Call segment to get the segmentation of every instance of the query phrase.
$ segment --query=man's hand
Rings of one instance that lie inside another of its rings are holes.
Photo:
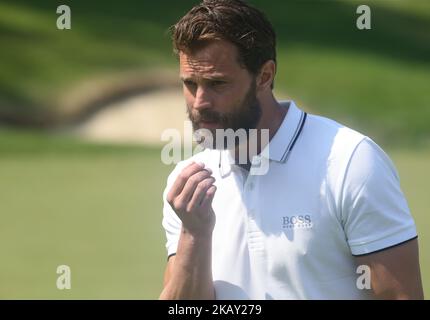
[[[182,230],[179,240],[176,256],[170,258],[166,267],[164,287],[159,299],[215,299],[215,290],[213,284],[211,255],[212,257],[212,234],[215,224],[215,215],[211,205],[216,189],[213,184],[215,180],[211,175],[210,169],[204,169],[204,164],[198,164],[193,162],[182,170],[173,185],[166,198],[171,207],[182,221]]]
[[[184,231],[196,236],[205,235],[211,235],[215,224],[215,215],[212,208],[212,201],[216,190],[216,186],[212,184],[216,181],[211,175],[211,171],[209,168],[205,169],[203,164],[193,162],[184,168],[177,178],[172,187],[167,195],[167,201],[178,216],[182,222],[182,227]]]

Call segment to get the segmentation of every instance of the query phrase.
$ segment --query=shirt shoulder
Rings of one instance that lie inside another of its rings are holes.
[[[352,254],[356,255],[365,254],[386,248],[408,240],[416,236],[416,228],[405,197],[401,189],[399,176],[394,164],[384,150],[370,138],[354,130],[327,118],[316,116],[309,116],[308,143],[315,146],[312,155],[320,160],[320,165],[326,169],[325,176],[330,193],[333,194],[335,214],[342,226]]]
[[[300,143],[300,153],[301,157],[311,158],[314,163],[318,163],[321,171],[322,169],[325,173],[328,181],[331,185],[335,186],[346,171],[349,161],[358,145],[364,140],[369,138],[359,132],[335,121],[321,116],[312,115],[308,115],[302,135],[302,143]]]
[[[333,120],[325,117],[314,115],[309,115],[307,120],[308,124],[309,132],[312,136],[317,137],[320,146],[328,148],[334,152],[333,156],[342,153],[353,152],[353,150],[366,136],[359,132]]]

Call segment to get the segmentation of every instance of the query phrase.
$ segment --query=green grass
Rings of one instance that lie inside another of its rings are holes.
[[[170,169],[161,163],[159,150],[143,148],[96,147],[59,139],[52,141],[43,136],[38,138],[33,136],[29,144],[22,135],[17,136],[2,132],[1,136],[14,141],[15,150],[6,153],[3,143],[0,159],[0,250],[2,257],[0,268],[0,298],[34,298],[85,299],[94,298],[145,299],[156,298],[161,289],[163,268],[166,258],[164,247],[165,238],[161,226],[161,192]],[[70,265],[72,272],[72,290],[60,291],[56,289],[56,267],[62,264]],[[32,153],[36,145],[40,151]]]
[[[403,190],[408,200],[409,206],[416,223],[419,237],[421,270],[423,281],[424,291],[426,299],[430,299],[430,218],[428,213],[430,206],[430,202],[428,182],[430,178],[430,172],[429,168],[430,160],[430,150],[423,150],[419,151],[411,149],[405,149],[401,150],[394,150],[389,153],[399,171],[401,184]]]
[[[331,49],[319,50],[317,56],[309,46],[298,46],[280,50],[281,55],[287,56],[286,63],[278,70],[278,78],[281,83],[285,81],[288,94],[294,99],[315,112],[333,118],[376,138],[385,144],[392,146],[401,145],[405,146],[409,144],[430,146],[430,92],[428,88],[430,81],[430,67],[396,61],[392,59]],[[313,93],[308,93],[310,87]]]
[[[430,144],[430,91],[427,87],[430,79],[430,2],[422,0],[378,0],[369,4],[372,10],[372,30],[360,31],[355,28],[357,0],[336,1],[328,0],[296,1],[274,0],[270,1],[254,0],[253,4],[265,11],[275,27],[278,37],[278,73],[276,88],[310,107],[314,112],[337,117],[387,144]],[[129,71],[144,71],[161,66],[175,68],[177,63],[171,52],[170,40],[166,30],[197,1],[128,1],[103,3],[95,1],[65,1],[60,4],[70,4],[72,12],[72,30],[60,31],[55,28],[57,1],[4,0],[0,5],[0,42],[5,44],[0,51],[0,113],[39,114],[57,108],[59,99],[83,81]]]
[[[0,268],[0,298],[13,299],[156,299],[160,291],[166,258],[164,245],[165,239],[161,224],[161,193],[171,168],[162,164],[160,160],[160,150],[156,148],[103,146],[87,144],[60,137],[54,137],[33,132],[26,133],[0,130],[0,250],[2,257]],[[430,206],[428,191],[430,151],[395,149],[389,152],[399,170],[402,184],[418,227],[421,253],[421,267],[426,295],[430,297],[430,220],[427,213]],[[72,273],[72,290],[61,291],[56,289],[56,267],[62,264],[70,265]]]
[[[161,226],[161,193],[170,168],[161,164],[159,150],[155,148],[85,144],[68,138],[28,131],[24,132],[0,130],[0,251],[2,255],[0,266],[0,298],[156,298],[160,290],[165,260],[164,235]],[[369,3],[372,10],[372,31],[358,31],[355,27],[357,0],[333,1],[313,1],[253,0],[253,4],[265,11],[275,27],[278,37],[278,72],[275,86],[278,91],[293,98],[313,112],[332,117],[364,132],[392,149],[390,153],[400,172],[402,184],[419,229],[423,278],[426,294],[430,297],[430,222],[427,211],[430,207],[428,192],[430,152],[394,146],[428,146],[430,141],[430,32],[430,2],[422,0],[380,0]],[[171,53],[170,39],[165,31],[198,0],[166,1],[56,1],[2,0],[0,8],[0,115],[11,113],[38,115],[43,118],[47,112],[58,107],[57,100],[83,81],[130,71],[134,72],[160,67],[176,68],[177,62]],[[67,263],[72,269],[72,291],[60,291],[55,288],[56,266]],[[72,10],[72,31],[56,30],[56,7],[60,4],[69,4]]]

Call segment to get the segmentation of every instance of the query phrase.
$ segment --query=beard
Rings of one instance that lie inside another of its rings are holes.
[[[250,88],[242,101],[239,105],[233,107],[231,112],[222,113],[209,109],[205,109],[193,113],[190,107],[187,105],[187,112],[197,139],[197,144],[202,144],[206,147],[213,149],[225,149],[228,145],[228,139],[225,135],[221,136],[223,141],[217,141],[217,132],[230,129],[234,132],[241,130],[246,132],[246,137],[250,137],[249,133],[251,129],[255,129],[261,117],[262,113],[261,106],[256,95],[256,82],[254,78],[251,84]],[[217,128],[213,129],[204,128],[201,124],[203,122],[208,122],[217,125]],[[241,142],[234,139],[235,147]],[[212,138],[208,140],[207,135],[210,134]]]

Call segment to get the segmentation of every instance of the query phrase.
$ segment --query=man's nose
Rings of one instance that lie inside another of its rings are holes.
[[[209,92],[204,87],[200,86],[196,89],[196,94],[194,104],[194,109],[198,110],[207,109],[212,107],[212,103]]]

